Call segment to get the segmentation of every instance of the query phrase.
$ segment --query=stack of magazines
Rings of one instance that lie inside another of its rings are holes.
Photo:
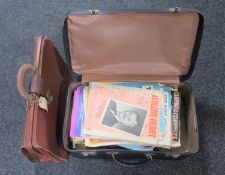
[[[168,149],[181,146],[180,139],[180,120],[179,116],[180,106],[180,93],[177,88],[157,83],[143,82],[92,82],[87,85],[81,85],[74,91],[73,106],[71,117],[70,139],[73,144],[73,149],[80,145],[87,147],[96,147],[117,145],[118,146],[133,150],[148,151],[152,150],[155,148],[164,148]]]

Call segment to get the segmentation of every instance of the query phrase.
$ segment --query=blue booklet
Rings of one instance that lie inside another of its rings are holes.
[[[138,151],[153,151],[153,148],[151,147],[144,147],[139,145],[131,144],[121,144],[117,145],[127,149]]]

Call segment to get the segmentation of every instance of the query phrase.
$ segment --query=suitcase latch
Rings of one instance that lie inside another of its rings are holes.
[[[146,159],[151,159],[152,160],[153,159],[151,154],[150,153],[146,153],[145,156],[148,158]]]
[[[181,155],[179,154],[173,154],[172,156],[173,158],[177,158]]]

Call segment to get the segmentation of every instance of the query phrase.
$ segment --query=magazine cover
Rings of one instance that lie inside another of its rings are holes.
[[[180,110],[181,110],[180,107],[181,100],[180,100],[181,98],[180,93],[177,91],[172,91],[172,113],[171,111],[172,115],[172,146],[175,147],[179,147],[181,145],[180,140]]]
[[[156,144],[158,136],[159,117],[160,105],[160,100],[159,95],[148,90],[129,87],[118,86],[101,84],[102,83],[92,83],[90,89],[88,101],[87,114],[83,129],[83,133],[85,136],[98,137],[105,139],[116,140],[128,141],[140,143],[151,144]]]
[[[70,136],[71,138],[76,137],[76,124],[78,112],[79,103],[80,91],[80,86],[78,89],[74,91],[73,104],[72,114],[71,119]]]

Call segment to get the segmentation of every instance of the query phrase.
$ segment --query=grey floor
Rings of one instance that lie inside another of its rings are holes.
[[[0,0],[0,100],[0,109],[1,113],[0,122],[1,133],[0,138],[1,143],[0,154],[0,174],[96,174],[225,174],[225,67],[225,2],[217,0],[193,1],[189,0],[183,1],[151,0],[127,1],[129,0],[99,1],[71,0],[63,2],[60,0],[51,1],[41,0],[37,1],[25,0],[16,1],[14,0]],[[64,54],[62,36],[62,29],[64,18],[67,12],[74,10],[85,9],[146,8],[173,7],[175,6],[194,8],[202,11],[205,17],[205,26],[204,33],[199,55],[194,72],[190,80],[193,89],[193,93],[196,98],[200,137],[200,150],[198,154],[181,161],[154,161],[143,167],[130,169],[120,167],[110,160],[85,160],[73,158],[66,163],[62,164],[41,163],[37,164],[31,163],[20,153],[20,145],[24,126],[25,102],[19,95],[16,88],[16,77],[18,68],[25,63],[32,63],[33,49],[33,38],[37,35],[43,35],[48,36],[58,49],[64,58]]]

